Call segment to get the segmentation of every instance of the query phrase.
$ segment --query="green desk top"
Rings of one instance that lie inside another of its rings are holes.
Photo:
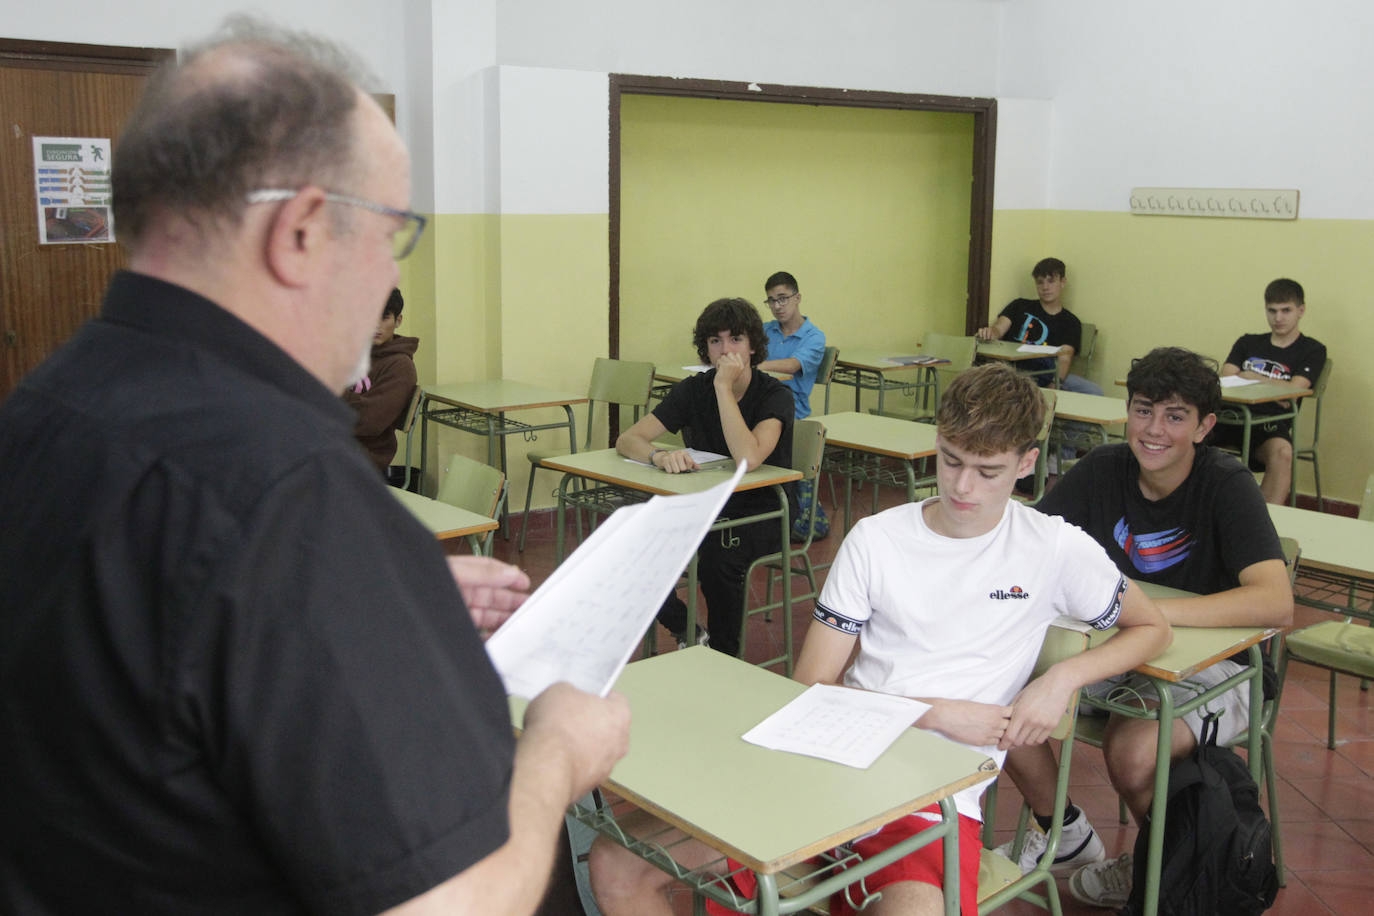
[[[607,784],[609,789],[761,873],[774,873],[960,790],[995,776],[997,770],[989,758],[928,732],[910,728],[867,771],[814,758],[766,749],[747,743],[740,736],[802,692],[802,684],[706,648],[694,647],[628,664],[615,687],[628,698],[632,711],[630,752],[615,768]],[[512,714],[519,722],[524,701],[511,700]]]
[[[1064,390],[1060,389],[1057,394],[1054,418],[1087,422],[1105,426],[1125,423],[1127,419],[1127,406],[1124,399]]]
[[[666,495],[697,492],[718,484],[733,472],[733,468],[712,468],[684,474],[670,474],[657,468],[626,460],[613,449],[603,449],[543,459],[544,467],[644,492]],[[800,480],[802,475],[799,471],[767,465],[763,465],[747,473],[736,488],[737,492]]]
[[[872,372],[884,373],[926,369],[927,366],[902,364],[891,361],[895,357],[909,357],[918,355],[920,348],[913,346],[906,348],[895,346],[887,349],[851,348],[841,347],[837,360],[837,366],[864,370]]]
[[[1223,402],[1250,404],[1267,403],[1304,397],[1314,394],[1312,389],[1281,382],[1261,382],[1235,387],[1222,386],[1221,391]]]
[[[697,368],[701,364],[694,354],[680,355],[668,360],[652,360],[655,369],[654,377],[660,381],[677,382],[700,371],[705,371]],[[778,380],[786,380],[792,377],[786,373],[769,371],[765,373]]]
[[[488,413],[545,407],[554,407],[585,403],[586,395],[532,385],[511,379],[496,379],[483,381],[442,385],[424,388],[425,399]]]
[[[1172,644],[1159,655],[1134,670],[1138,672],[1169,681],[1181,681],[1219,661],[1229,657],[1278,632],[1278,628],[1238,627],[1214,628],[1184,627],[1174,626]],[[1193,597],[1193,593],[1149,583],[1135,583],[1153,598],[1170,598]],[[1116,632],[1116,627],[1103,631],[1090,631],[1090,646],[1098,645]]]
[[[1270,516],[1279,534],[1296,540],[1301,548],[1300,567],[1310,567],[1362,579],[1374,579],[1374,521],[1365,521],[1285,506],[1269,505]]]
[[[414,516],[440,540],[462,537],[496,529],[499,523],[494,519],[417,494],[391,487],[394,495]]]
[[[1057,355],[1052,353],[1041,353],[1023,352],[1018,349],[1023,343],[1019,341],[993,340],[991,341],[981,341],[977,344],[976,351],[977,355],[985,358],[996,359],[1013,362],[1032,359],[1053,359]]]
[[[853,412],[843,412],[814,417],[826,427],[826,444],[882,455],[910,460],[935,454],[936,426],[892,417]]]

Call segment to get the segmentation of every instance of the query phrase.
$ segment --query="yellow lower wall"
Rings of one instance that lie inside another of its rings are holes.
[[[1158,345],[1183,345],[1222,359],[1238,334],[1264,330],[1262,287],[1276,276],[1290,276],[1305,284],[1309,303],[1303,330],[1325,342],[1336,366],[1324,408],[1322,429],[1323,489],[1327,496],[1358,503],[1366,476],[1374,469],[1374,425],[1368,420],[1374,397],[1374,376],[1363,357],[1374,350],[1374,323],[1365,318],[1364,297],[1371,293],[1365,253],[1374,249],[1374,221],[1303,220],[1290,223],[1192,219],[1074,211],[997,211],[994,219],[992,312],[1016,296],[1034,295],[1028,272],[1038,258],[1054,254],[1068,263],[1067,303],[1082,319],[1096,323],[1101,331],[1091,375],[1110,392],[1133,358]],[[593,358],[607,353],[608,224],[605,214],[563,216],[439,215],[425,244],[404,264],[403,289],[407,294],[406,331],[424,339],[417,359],[422,385],[504,375],[576,391],[585,390]],[[454,450],[483,459],[486,445],[476,436],[444,430],[428,462],[433,467]],[[529,444],[513,436],[508,441],[512,499],[517,511],[523,504]],[[556,481],[547,473],[540,478],[534,506],[548,508]],[[534,448],[567,449],[566,436],[542,433]],[[1300,465],[1299,490],[1314,493],[1310,465]],[[682,337],[680,323],[661,328],[665,342]],[[847,327],[828,328],[837,345],[845,343]],[[836,409],[844,409],[849,389],[838,389]],[[605,444],[604,418],[598,425],[596,443]],[[556,418],[561,410],[533,413],[533,417]],[[1313,411],[1303,413],[1304,438]],[[586,409],[577,408],[579,427]]]
[[[1259,221],[1148,216],[1086,211],[999,211],[995,214],[992,287],[994,312],[1013,296],[1034,294],[1027,271],[1037,258],[1054,254],[1069,266],[1065,302],[1082,320],[1096,322],[1100,334],[1091,375],[1109,392],[1134,358],[1157,346],[1179,344],[1223,361],[1237,336],[1266,330],[1262,293],[1267,282],[1283,275],[1300,281],[1308,302],[1302,330],[1325,343],[1335,366],[1323,409],[1320,450],[1324,495],[1358,503],[1367,475],[1374,470],[1374,425],[1369,418],[1374,396],[1374,376],[1365,357],[1374,350],[1374,328],[1366,303],[1372,287],[1367,253],[1374,248],[1374,221],[1329,220]],[[1299,463],[1299,492],[1315,493],[1310,464]],[[1313,411],[1309,402],[1300,418],[1300,439],[1307,442]]]

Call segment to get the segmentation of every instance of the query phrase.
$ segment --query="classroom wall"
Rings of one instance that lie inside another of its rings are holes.
[[[914,347],[925,332],[962,333],[966,286],[973,115],[628,95],[621,102],[621,354],[627,358],[697,362],[690,345],[692,324],[705,303],[724,296],[742,296],[756,305],[764,321],[772,318],[763,302],[763,279],[779,268],[795,272],[803,290],[803,311],[818,327],[852,347]]]
[[[585,385],[589,358],[605,347],[607,74],[617,72],[915,92],[997,96],[999,105],[992,286],[993,307],[1030,290],[1027,272],[1036,258],[1054,252],[1070,263],[1069,304],[1105,328],[1095,372],[1103,380],[1122,374],[1134,349],[1166,339],[1221,356],[1236,333],[1263,328],[1258,295],[1269,278],[1289,273],[1308,286],[1310,310],[1305,327],[1326,341],[1338,362],[1325,424],[1326,490],[1356,500],[1370,461],[1369,373],[1357,370],[1374,340],[1360,304],[1373,279],[1366,266],[1374,193],[1353,150],[1369,148],[1374,126],[1361,115],[1374,93],[1358,44],[1374,12],[1356,0],[1327,0],[1318,8],[1274,0],[1113,4],[1082,0],[759,0],[750,4],[705,0],[689,6],[629,0],[574,5],[556,0],[406,0],[392,5],[343,0],[324,18],[304,0],[279,0],[270,13],[288,24],[315,28],[357,49],[397,95],[398,126],[416,154],[415,206],[436,216],[430,239],[405,268],[409,330],[427,338],[420,355],[422,381],[453,381],[520,369],[575,389]],[[45,7],[8,3],[3,31],[14,38],[171,46],[204,33],[236,4],[219,0],[171,8],[139,0],[118,5],[73,0],[57,18]],[[1135,185],[1297,187],[1302,193],[1300,221],[1264,224],[1129,216],[1126,195]]]

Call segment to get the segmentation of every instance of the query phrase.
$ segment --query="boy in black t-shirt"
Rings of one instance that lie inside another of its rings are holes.
[[[751,470],[762,464],[791,467],[794,399],[788,387],[755,367],[767,357],[767,341],[758,311],[743,298],[719,299],[708,305],[696,322],[693,339],[699,358],[714,368],[679,381],[659,405],[618,437],[615,448],[623,456],[653,464],[668,473],[690,472],[698,468],[689,449],[664,449],[653,442],[666,432],[681,432],[688,448],[729,455],[735,462],[746,461]],[[753,560],[779,549],[777,523],[764,521],[708,533],[698,551],[699,583],[707,605],[711,647],[733,656],[739,655],[744,576]],[[771,488],[732,494],[722,513],[730,518],[740,518],[777,509],[777,501]],[[684,643],[687,607],[674,592],[659,612],[659,621]],[[795,487],[787,486],[791,517],[797,517]]]
[[[1300,333],[1299,322],[1305,313],[1304,290],[1297,281],[1281,278],[1271,282],[1265,289],[1265,313],[1271,332],[1242,335],[1234,344],[1221,370],[1221,375],[1269,381],[1285,381],[1302,388],[1312,388],[1325,365],[1327,348],[1318,341]],[[1285,503],[1290,490],[1293,459],[1293,419],[1257,423],[1252,427],[1250,469],[1265,472],[1260,488],[1267,503]],[[1213,438],[1216,444],[1240,448],[1243,427],[1227,424],[1218,426]],[[1291,401],[1252,405],[1251,412],[1256,418],[1291,412]]]
[[[1284,626],[1291,622],[1293,600],[1278,538],[1254,479],[1234,457],[1202,444],[1214,426],[1221,393],[1214,363],[1180,348],[1159,348],[1134,362],[1127,378],[1128,410],[1126,442],[1097,447],[1065,474],[1036,508],[1079,526],[1104,547],[1123,574],[1131,578],[1193,592],[1195,597],[1155,600],[1170,625],[1187,627]],[[1077,899],[1098,906],[1123,906],[1131,886],[1130,854],[1100,862],[1105,852],[1083,813],[1069,803],[1054,871],[1071,873],[1070,890]],[[1151,720],[1112,716],[1105,735],[1104,754],[1110,781],[1137,819],[1141,821],[1152,803],[1158,723]],[[1220,713],[1218,739],[1223,742],[1247,728],[1248,684],[1226,692],[1173,724],[1172,759],[1184,758],[1195,748],[1204,713]],[[1043,825],[1051,819],[1057,764],[1047,745],[1012,750],[1005,767]],[[1238,662],[1223,659],[1174,686],[1176,704],[1242,670]],[[1046,849],[1043,834],[1029,833],[1020,864],[1028,871]],[[1130,684],[1144,696],[1154,695],[1153,686]]]
[[[1016,367],[1030,372],[1055,368],[1061,389],[1101,396],[1102,389],[1091,381],[1069,372],[1073,357],[1081,348],[1082,329],[1080,320],[1062,304],[1062,294],[1066,281],[1066,267],[1063,261],[1053,257],[1041,259],[1032,270],[1038,299],[1017,298],[1007,305],[992,324],[977,331],[979,340],[1011,339],[1022,343],[1059,346],[1061,351],[1053,358],[1024,360],[1018,363]],[[1046,376],[1038,376],[1041,384],[1047,384]]]

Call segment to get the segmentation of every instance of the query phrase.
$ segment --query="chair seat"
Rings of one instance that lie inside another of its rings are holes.
[[[993,894],[1011,885],[1023,876],[1019,866],[1004,856],[990,849],[981,849],[978,876],[978,901],[982,902]]]
[[[1374,678],[1374,629],[1366,625],[1339,621],[1324,621],[1299,630],[1287,636],[1287,651],[1293,658],[1361,677]]]

